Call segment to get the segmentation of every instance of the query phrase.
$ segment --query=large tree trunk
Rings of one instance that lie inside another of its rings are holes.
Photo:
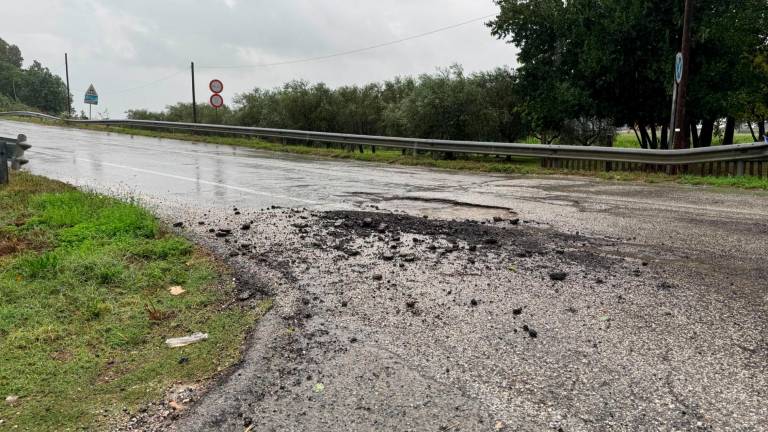
[[[640,148],[645,148],[643,140],[638,132],[640,126],[636,124],[632,129],[635,135],[639,145],[642,147]]]
[[[665,150],[669,148],[668,143],[669,136],[668,133],[668,128],[666,125],[662,125],[661,134],[661,140],[659,146],[659,148]]]
[[[657,125],[653,124],[651,126],[651,135],[650,148],[654,150],[658,148],[658,139],[657,135],[656,126]]]
[[[644,124],[640,124],[639,126],[639,130],[641,137],[641,146],[644,150],[649,148],[650,138],[648,134],[648,132]]]
[[[700,147],[699,135],[698,133],[697,122],[692,120],[690,122],[689,120],[690,140],[693,148],[697,148]]]
[[[755,133],[753,126],[751,121],[748,121],[747,124],[748,126],[752,137],[755,142],[759,141],[760,139]]]
[[[758,122],[759,140],[764,140],[766,136],[766,120],[764,119]]]
[[[702,122],[702,126],[701,131],[699,137],[699,147],[707,147],[711,146],[714,128],[714,119],[703,119]]]
[[[726,120],[726,126],[722,145],[730,145],[734,143],[735,123],[735,118],[730,116]]]

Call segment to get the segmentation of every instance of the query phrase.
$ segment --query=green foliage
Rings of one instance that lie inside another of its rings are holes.
[[[36,60],[26,69],[22,68],[23,58],[19,48],[0,39],[0,109],[7,110],[34,108],[49,113],[58,114],[66,112],[68,96],[65,83],[57,76]]]
[[[493,35],[509,40],[519,49],[519,94],[524,95],[523,112],[538,135],[543,137],[557,134],[566,120],[581,118],[608,119],[617,126],[630,125],[639,129],[643,146],[657,147],[660,141],[655,135],[658,127],[668,124],[675,53],[680,49],[682,29],[682,1],[642,0],[588,0],[560,1],[496,0],[501,12],[490,24]],[[765,96],[765,90],[758,89],[765,79],[754,72],[753,61],[756,55],[765,51],[767,20],[764,0],[743,0],[724,2],[720,0],[696,0],[691,61],[688,111],[694,125],[700,120],[710,124],[716,119],[739,115]]]
[[[187,240],[161,233],[154,218],[143,209],[112,199],[75,191],[67,186],[22,172],[13,176],[11,185],[0,189],[0,227],[13,221],[12,229],[0,228],[0,242],[27,245],[12,253],[0,247],[0,396],[20,395],[19,405],[0,404],[0,418],[8,429],[29,430],[110,430],[125,411],[135,415],[141,404],[159,399],[170,385],[181,382],[200,382],[238,361],[241,342],[256,314],[236,308],[222,308],[232,294],[233,286],[219,283],[216,264],[198,252]],[[180,349],[167,349],[163,339],[197,331],[209,332],[210,340]],[[182,285],[186,291],[181,297],[168,294],[168,286]],[[146,307],[162,312],[162,321],[151,321]],[[30,241],[38,236],[49,240],[44,244],[35,244]],[[181,356],[190,359],[185,365],[178,364]],[[270,305],[266,303],[259,312],[263,313]]]
[[[234,109],[226,107],[218,112],[202,104],[198,109],[200,121],[207,123],[217,123],[274,128],[361,134],[468,140],[513,141],[527,135],[527,128],[520,118],[513,71],[503,68],[488,72],[465,75],[461,67],[454,65],[435,74],[425,74],[415,78],[400,78],[382,83],[373,83],[362,86],[348,86],[332,89],[322,83],[312,84],[305,81],[291,81],[278,88],[267,90],[258,88],[236,96]],[[165,112],[155,113],[144,110],[133,110],[128,112],[128,118],[145,120],[192,121],[191,104],[180,103],[166,108]]]

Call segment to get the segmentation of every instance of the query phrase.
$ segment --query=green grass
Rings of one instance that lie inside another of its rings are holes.
[[[640,146],[634,132],[630,130],[629,132],[617,133],[614,139],[614,147],[625,148],[640,148]],[[749,134],[737,134],[734,135],[734,144],[740,144],[753,143],[753,137]],[[720,145],[722,140],[721,138],[713,137],[713,145]]]
[[[23,173],[13,173],[11,185],[0,186],[0,420],[0,429],[37,431],[48,430],[105,430],[126,412],[134,412],[145,402],[160,399],[171,384],[179,382],[193,383],[210,377],[238,361],[244,336],[255,320],[270,306],[266,302],[258,312],[223,306],[231,297],[233,286],[222,277],[220,266],[188,241],[166,233],[151,214],[136,205],[77,190],[57,182]],[[196,331],[209,332],[210,340],[172,350],[164,345],[165,338],[186,335]],[[187,293],[172,297],[167,288],[181,284]],[[14,407],[2,401],[8,394],[21,397]],[[162,319],[157,321],[147,311],[156,311]],[[181,357],[189,358],[187,363],[179,364]]]
[[[627,172],[604,172],[575,171],[563,169],[546,169],[541,167],[537,158],[512,158],[508,160],[502,157],[475,155],[458,155],[456,160],[435,159],[431,154],[404,155],[398,150],[379,149],[373,154],[368,147],[365,153],[321,146],[273,143],[253,138],[206,135],[129,128],[76,125],[61,122],[57,125],[139,136],[180,140],[243,147],[276,152],[340,159],[345,159],[388,164],[504,174],[539,175],[572,175],[591,176],[616,181],[638,181],[650,183],[671,182],[686,184],[706,185],[768,190],[768,180],[753,178],[749,180],[732,180],[736,177],[671,176],[657,173]],[[618,134],[614,145],[618,147],[631,148],[640,148],[632,131],[628,133]],[[735,138],[737,142],[752,142],[750,134],[737,134]],[[46,124],[52,122],[28,118],[18,118],[18,120]],[[537,140],[531,137],[523,141],[535,145]]]

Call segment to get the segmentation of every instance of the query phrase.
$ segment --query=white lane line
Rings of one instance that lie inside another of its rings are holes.
[[[76,157],[75,159],[83,162],[98,163],[107,166],[160,176],[170,178],[196,183],[200,183],[213,186],[217,186],[247,193],[300,202],[307,204],[316,205],[322,204],[319,202],[265,192],[257,191],[252,189],[215,182],[170,174],[156,171],[138,168],[125,165],[103,162],[85,158]],[[56,154],[38,150],[38,153],[56,156]]]

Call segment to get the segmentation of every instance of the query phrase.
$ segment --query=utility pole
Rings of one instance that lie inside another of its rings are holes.
[[[196,104],[195,81],[195,75],[194,62],[191,62],[191,71],[192,93],[192,99],[193,119],[193,123],[197,123],[197,108]]]
[[[66,77],[67,95],[67,107],[68,105],[67,117],[71,116],[72,114],[71,97],[69,77],[68,60],[68,55],[69,54],[65,53],[65,73]]]
[[[694,0],[685,0],[682,43],[681,51],[683,58],[683,67],[682,76],[677,91],[677,99],[675,113],[675,130],[669,132],[674,133],[674,149],[683,149],[687,147],[689,134],[686,109],[687,90],[689,78],[690,52],[691,38],[691,27],[693,16]]]

